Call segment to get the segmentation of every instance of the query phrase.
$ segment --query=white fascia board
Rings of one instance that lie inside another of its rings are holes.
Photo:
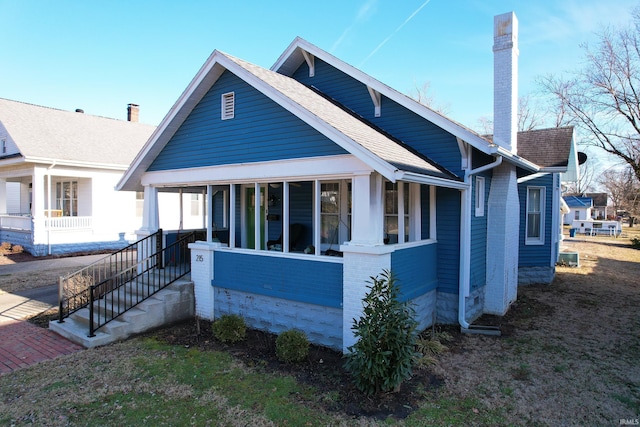
[[[117,190],[137,188],[136,178],[140,177],[177,130],[213,84],[225,70],[220,68],[215,69],[218,57],[222,56],[219,51],[215,50],[207,60],[174,104],[134,159],[122,178],[116,186]]]
[[[208,185],[214,183],[224,184],[235,183],[292,181],[337,178],[347,178],[356,175],[371,174],[374,170],[354,156],[350,155],[340,155],[312,158],[308,158],[278,161],[273,161],[182,169],[150,172],[146,172],[142,179],[142,184],[155,186]]]
[[[386,178],[392,180],[397,168],[382,159],[363,147],[340,131],[319,118],[317,116],[301,106],[289,97],[274,88],[241,66],[221,55],[220,61],[221,65],[281,106],[289,112],[299,118],[332,141],[367,164]]]
[[[541,169],[539,166],[525,159],[514,154],[508,150],[500,146],[494,145],[494,148],[490,154],[496,154],[502,156],[504,160],[514,165],[522,168],[528,170],[535,172],[539,172]]]
[[[491,143],[469,129],[449,119],[437,112],[390,87],[360,70],[334,56],[301,38],[297,37],[290,45],[270,69],[276,72],[285,65],[289,56],[293,55],[297,47],[310,53],[357,80],[366,86],[385,96],[457,137],[461,138],[474,147],[485,153],[489,154]]]
[[[127,165],[123,165],[103,163],[86,162],[82,161],[64,160],[48,158],[30,157],[25,157],[24,160],[26,162],[42,164],[83,168],[104,169],[120,171],[124,171],[127,169]]]
[[[462,181],[449,180],[442,178],[429,176],[411,172],[399,171],[395,174],[394,181],[402,181],[448,188],[460,190],[469,189],[470,185]]]

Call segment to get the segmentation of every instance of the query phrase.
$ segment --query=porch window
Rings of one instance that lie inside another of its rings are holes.
[[[526,244],[531,245],[539,245],[544,244],[544,218],[543,213],[545,210],[545,187],[527,187],[526,220]]]
[[[409,183],[393,183],[389,181],[385,181],[384,198],[384,241],[389,244],[402,243],[410,241],[410,190]]]
[[[78,185],[77,181],[65,181],[56,183],[56,209],[61,210],[63,216],[78,216]]]
[[[320,237],[321,249],[324,253],[328,250],[338,250],[339,245],[350,239],[351,225],[351,182],[337,181],[335,182],[322,182],[320,185]]]

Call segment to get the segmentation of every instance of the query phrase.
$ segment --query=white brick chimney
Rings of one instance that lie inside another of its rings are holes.
[[[494,131],[493,142],[516,154],[517,152],[517,116],[518,94],[518,20],[513,12],[508,12],[494,17]]]
[[[517,182],[516,166],[504,161],[500,166],[492,170],[491,186],[487,203],[487,263],[484,312],[489,314],[504,315],[517,296],[518,270],[519,255],[520,211]],[[517,17],[511,12],[494,17],[494,142],[515,154],[517,153],[517,60],[518,56],[517,41]]]

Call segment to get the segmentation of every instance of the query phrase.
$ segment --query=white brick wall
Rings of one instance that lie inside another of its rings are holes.
[[[517,154],[517,115],[518,93],[518,22],[514,12],[504,14],[494,17],[494,142]]]
[[[196,302],[195,313],[198,317],[209,320],[214,320],[214,291],[212,285],[214,266],[214,249],[221,247],[221,243],[211,243],[197,242],[189,245],[191,252],[191,278],[194,284],[194,293]]]
[[[356,342],[352,329],[354,319],[360,318],[362,314],[362,300],[368,291],[367,286],[370,286],[371,277],[378,276],[384,269],[391,270],[391,256],[389,250],[384,250],[380,252],[372,251],[368,251],[364,246],[362,251],[352,247],[344,251],[343,311],[343,352],[347,352],[347,348]],[[344,250],[345,246],[341,247]]]
[[[519,201],[517,189],[517,179],[515,166],[504,164],[494,170],[488,202],[487,251],[487,284],[485,288],[485,313],[500,315],[505,314],[510,304],[516,299],[518,278],[519,231]]]

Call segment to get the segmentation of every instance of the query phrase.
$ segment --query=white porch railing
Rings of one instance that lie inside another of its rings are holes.
[[[29,216],[5,214],[0,215],[0,228],[3,229],[13,230],[30,231],[32,228],[32,218]]]
[[[59,217],[45,218],[45,227],[52,230],[81,229],[92,229],[92,217],[88,216],[68,216],[66,217]]]

